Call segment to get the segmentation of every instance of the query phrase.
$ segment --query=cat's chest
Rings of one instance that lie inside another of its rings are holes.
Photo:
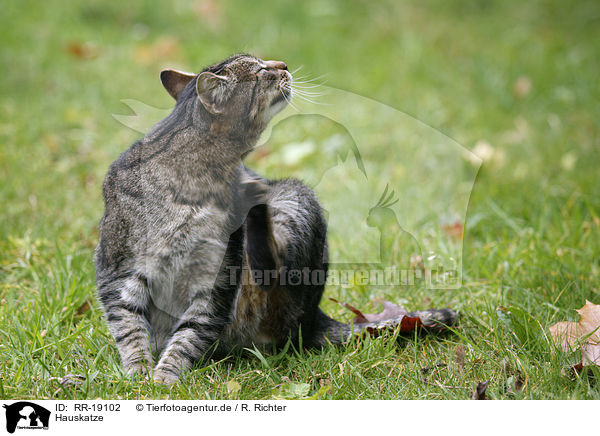
[[[206,207],[185,207],[174,209],[165,217],[163,226],[157,226],[148,237],[154,241],[146,252],[146,258],[152,259],[149,264],[153,266],[153,273],[173,275],[184,269],[192,267],[198,272],[207,271],[212,271],[219,266],[223,258],[229,237],[227,229],[229,215],[227,211],[214,207],[208,206]]]

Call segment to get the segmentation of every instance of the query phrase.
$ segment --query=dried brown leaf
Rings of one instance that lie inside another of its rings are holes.
[[[519,76],[515,82],[513,88],[513,93],[517,98],[521,99],[525,97],[530,93],[532,86],[532,82],[529,76]]]
[[[94,45],[90,43],[72,42],[68,44],[66,50],[72,57],[84,60],[95,59],[98,55],[98,48]]]
[[[356,316],[354,320],[354,323],[364,323],[368,322],[368,321],[362,313],[361,311],[347,303],[341,302],[333,298],[330,298],[330,300],[353,312]]]
[[[580,314],[580,322],[574,322],[565,321],[557,323],[550,327],[550,332],[556,344],[565,351],[581,350],[582,356],[582,363],[584,366],[593,365],[600,365],[600,305],[592,303],[586,300],[586,304],[582,308],[576,311]]]
[[[137,46],[134,53],[134,58],[139,64],[149,65],[158,62],[164,62],[165,59],[175,59],[179,57],[181,49],[179,39],[170,36],[166,36],[158,39],[152,44],[143,43]]]
[[[358,309],[346,303],[340,302],[336,299],[330,298],[330,300],[339,304],[351,311],[356,315],[353,321],[354,326],[357,331],[366,330],[371,336],[375,337],[386,331],[394,330],[398,328],[400,332],[408,332],[413,331],[424,324],[419,316],[409,316],[404,308],[388,301],[384,301],[384,311],[378,314],[364,314]]]
[[[441,226],[441,229],[448,235],[457,240],[459,240],[463,238],[464,232],[464,228],[463,224],[457,221],[456,222],[449,224],[445,224]]]
[[[514,392],[521,392],[525,383],[525,381],[522,376],[520,371],[517,371],[517,374],[515,375],[514,382],[513,387],[514,385]]]
[[[222,26],[223,18],[223,13],[221,5],[217,0],[196,0],[193,5],[192,8],[196,15],[207,25],[213,29],[217,29]]]
[[[362,317],[368,322],[378,322],[403,316],[407,315],[407,311],[403,308],[395,304],[388,301],[383,301],[384,309],[381,313],[375,314],[362,314]],[[359,321],[359,317],[357,316],[354,321],[356,323],[365,322],[363,321]]]
[[[80,305],[76,311],[76,315],[81,315],[85,313],[90,310],[90,305],[89,301],[85,301],[84,303]]]
[[[474,400],[487,400],[486,393],[487,388],[489,384],[489,381],[485,381],[487,382],[478,383],[471,397]]]

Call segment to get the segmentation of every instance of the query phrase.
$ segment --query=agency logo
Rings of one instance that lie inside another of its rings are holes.
[[[43,429],[48,430],[49,422],[51,412],[43,407],[31,402],[22,401],[7,405],[2,405],[6,410],[6,428],[9,433],[14,433],[16,429]]]

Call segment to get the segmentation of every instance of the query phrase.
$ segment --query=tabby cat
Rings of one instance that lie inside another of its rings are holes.
[[[161,82],[177,103],[170,115],[155,125],[147,135],[122,154],[110,167],[103,186],[105,213],[99,225],[100,238],[95,254],[98,294],[125,370],[135,373],[151,372],[156,381],[172,383],[195,362],[215,353],[225,354],[235,347],[272,344],[282,347],[288,340],[308,346],[321,346],[327,342],[342,343],[353,333],[351,327],[330,319],[319,308],[328,265],[326,227],[321,208],[313,191],[297,180],[265,180],[244,166],[241,159],[252,150],[268,121],[292,99],[292,76],[283,62],[262,60],[251,55],[235,55],[194,75],[171,70],[161,72]],[[436,317],[448,322],[453,314],[440,311]]]

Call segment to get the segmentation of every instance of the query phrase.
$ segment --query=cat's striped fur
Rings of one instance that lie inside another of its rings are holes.
[[[126,369],[132,372],[152,372],[156,381],[175,382],[183,370],[212,352],[227,353],[232,347],[259,344],[282,345],[290,338],[305,345],[321,345],[328,340],[339,344],[352,333],[349,327],[325,316],[318,307],[323,292],[327,265],[326,225],[317,199],[310,189],[296,180],[264,180],[242,165],[242,159],[252,148],[271,117],[291,98],[291,76],[283,62],[266,61],[247,55],[236,55],[195,75],[168,70],[160,74],[164,86],[177,101],[174,110],[112,164],[104,182],[105,213],[99,227],[100,237],[95,256],[99,299],[104,307],[108,324]],[[311,279],[298,281],[287,276],[289,271],[302,271]],[[272,281],[251,276],[254,271],[267,271]]]

